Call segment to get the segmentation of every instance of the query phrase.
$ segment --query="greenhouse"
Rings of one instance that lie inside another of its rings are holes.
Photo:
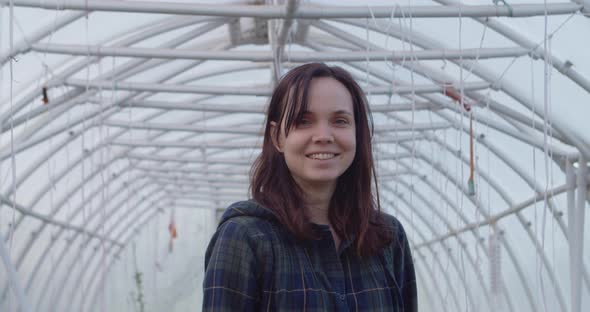
[[[47,311],[202,311],[207,248],[228,205],[251,198],[252,165],[262,151],[268,104],[281,78],[302,64],[320,62],[349,71],[366,96],[372,123],[372,149],[380,208],[404,225],[414,267],[419,311],[548,311],[581,312],[590,310],[590,85],[590,0],[364,0],[197,0],[0,0],[0,311],[42,312]],[[357,305],[349,299],[349,311],[367,311]]]

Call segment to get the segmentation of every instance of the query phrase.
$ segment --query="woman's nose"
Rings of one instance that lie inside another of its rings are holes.
[[[331,127],[328,125],[322,124],[318,124],[315,130],[313,139],[314,143],[332,143],[334,142],[334,138]]]

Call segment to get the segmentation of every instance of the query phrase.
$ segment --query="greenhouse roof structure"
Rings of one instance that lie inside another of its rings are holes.
[[[190,311],[200,310],[205,250],[221,214],[230,203],[249,198],[250,167],[260,151],[266,107],[277,81],[292,68],[308,62],[322,62],[347,69],[362,87],[368,99],[374,125],[373,145],[382,210],[398,218],[406,228],[416,268],[420,309],[424,311],[588,311],[590,300],[589,222],[590,96],[590,0],[446,0],[382,1],[274,0],[213,1],[199,0],[0,0],[0,311]]]

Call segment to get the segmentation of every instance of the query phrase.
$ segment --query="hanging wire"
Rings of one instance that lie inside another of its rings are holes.
[[[106,275],[107,273],[107,253],[106,244],[104,238],[106,236],[105,225],[107,219],[106,208],[106,199],[109,198],[108,189],[108,185],[105,180],[105,170],[109,178],[110,176],[110,166],[107,167],[105,161],[105,155],[107,152],[108,147],[104,144],[108,135],[105,136],[104,113],[104,102],[102,88],[99,88],[99,106],[100,106],[98,118],[99,118],[99,138],[96,147],[99,151],[100,180],[101,184],[100,186],[101,192],[101,203],[99,208],[101,213],[100,230],[103,238],[100,239],[100,244],[102,253],[101,256],[101,272],[102,276],[99,280],[102,285],[98,284],[96,288],[100,288],[101,304],[104,312],[106,305],[106,296],[105,292],[107,279]],[[102,78],[103,72],[101,62],[97,60],[98,72],[98,76]],[[112,95],[115,92],[111,92]]]
[[[410,97],[411,105],[411,134],[415,134],[416,105],[415,78],[414,67],[418,62],[414,49],[414,44],[412,41],[413,36],[409,36],[410,62],[411,60],[410,75],[410,79],[411,93]],[[415,168],[416,164],[416,137],[413,136],[411,142],[411,152],[410,164],[411,168]],[[410,177],[410,184],[412,187],[410,190],[410,196],[409,200],[410,206],[414,206],[414,193],[415,189],[414,184],[414,176],[413,173]],[[413,28],[412,3],[410,0],[409,5],[409,11],[408,15],[409,19],[409,25],[410,33],[413,34]],[[410,209],[410,224],[413,229],[415,226],[414,209]],[[415,231],[411,231],[411,237],[414,242],[415,239]],[[402,15],[404,15],[402,10]]]
[[[12,189],[12,220],[10,226],[8,250],[9,257],[12,257],[12,248],[13,244],[16,218],[16,198],[17,194],[16,175],[16,160],[14,148],[14,119],[13,110],[14,112],[13,103],[13,91],[14,75],[13,66],[14,60],[12,57],[9,63],[10,81],[9,95],[10,109],[10,137],[11,159]],[[11,0],[9,4],[9,53],[12,55],[14,47],[14,7],[13,0]]]
[[[492,82],[491,83],[492,86],[497,85],[504,77],[507,73],[508,71],[520,57],[514,57],[511,62],[507,65],[499,76]],[[576,15],[577,14],[571,14],[568,18],[563,21],[558,27],[549,34],[549,36],[553,36],[554,35],[564,26],[572,19],[572,17]],[[546,38],[545,38],[539,42],[534,46],[528,50],[528,54],[535,55],[537,54],[536,50],[542,45],[546,45]],[[545,54],[544,56],[546,57],[549,55]]]
[[[551,218],[552,256],[552,260],[553,266],[551,266],[551,274],[555,274],[555,268],[556,264],[555,253],[556,249],[555,244],[555,222],[558,217],[558,210],[556,210],[552,212],[554,213],[553,218]],[[545,191],[545,197],[550,196],[546,199],[549,201],[553,199],[554,193],[554,166],[550,164],[549,173],[549,185],[552,186],[549,191],[549,195]],[[553,147],[553,126],[552,119],[548,117],[548,144]],[[550,82],[548,93],[548,115],[551,116],[553,115],[552,110],[552,106],[551,93],[552,91]],[[551,83],[552,73],[552,59],[548,59],[549,69],[549,80]],[[552,55],[552,34],[548,41],[549,55]],[[548,159],[553,159],[554,153],[553,149],[550,149],[548,155]],[[549,205],[549,202],[546,203]]]
[[[550,55],[547,46],[549,37],[548,36],[548,23],[547,4],[547,0],[544,0],[544,38],[543,42],[544,54],[544,82],[543,119],[543,141],[544,157],[545,189],[543,201],[543,211],[541,231],[541,252],[545,252],[545,234],[547,203],[547,193],[549,186],[549,168],[548,136],[548,107],[549,95],[548,91],[550,82],[549,77],[549,64],[548,59]],[[548,311],[547,301],[546,301],[544,281],[542,271],[542,265],[539,269],[540,295],[543,303],[543,307],[544,311]]]
[[[531,57],[530,62],[531,88],[531,100],[534,104],[535,101],[535,80],[534,65],[534,61]],[[533,177],[533,181],[537,181],[537,166],[536,147],[532,146],[531,145],[532,155]],[[539,233],[537,228],[538,222],[537,199],[535,195],[533,203],[533,211],[534,225],[535,233]],[[535,108],[535,104],[531,108],[531,126],[534,130],[536,125],[535,116],[536,115]],[[538,272],[541,264],[539,257],[535,257],[535,272]],[[533,192],[536,193],[536,192],[533,188]],[[535,274],[537,277],[539,275]],[[538,285],[538,278],[537,283]]]
[[[463,49],[462,45],[463,25],[463,16],[462,18],[463,3],[459,0],[459,38],[458,42],[459,48],[459,62],[461,65],[459,68],[460,105],[461,111],[465,110],[464,76],[463,75],[463,62],[462,53]],[[468,190],[468,195],[474,194],[475,190],[473,183],[473,156],[472,133],[472,118],[471,116],[472,112],[467,112],[470,116],[470,156],[471,164],[470,168],[471,172],[470,178],[471,184]],[[457,239],[457,247],[459,250],[461,266],[461,273],[464,280],[466,277],[464,255],[464,248],[461,247],[459,242]],[[467,285],[464,285],[464,290],[465,306],[468,311],[469,303],[467,293]],[[461,196],[460,210],[463,214],[463,202],[464,196]],[[464,181],[463,170],[461,170],[461,181]],[[463,132],[459,128],[460,135],[461,137]],[[461,158],[457,157],[460,166]],[[460,140],[460,144],[462,144],[462,140]],[[459,220],[457,220],[458,224]]]
[[[84,104],[85,110],[82,122],[81,134],[81,181],[84,181],[86,177],[86,153],[87,149],[86,144],[86,133],[87,115],[88,108],[85,102]],[[89,28],[89,17],[87,13],[85,17],[85,39],[87,47],[87,52],[86,57],[88,61],[88,65],[86,67],[86,76],[85,95],[88,96],[90,75],[90,63]],[[85,263],[86,247],[89,237],[86,233],[82,233],[82,239],[79,254],[80,277],[82,277],[84,272],[83,264]],[[87,224],[87,216],[86,187],[86,183],[82,183],[81,187],[81,193],[82,203],[81,207],[82,211],[82,224]],[[83,286],[78,287],[80,295],[80,303],[79,310],[82,311],[82,300],[86,295],[85,287]],[[83,284],[83,280],[80,279],[82,284]]]
[[[470,137],[471,151],[470,156],[472,164],[471,163],[472,177],[474,174],[477,178],[477,183],[473,180],[472,194],[476,197],[477,202],[481,203],[482,192],[475,192],[475,185],[481,185],[481,177],[478,172],[478,163],[479,157],[474,155],[479,155],[478,150],[478,141],[473,139],[473,133]],[[472,75],[474,66],[479,62],[480,54],[485,39],[488,26],[488,19],[486,19],[484,25],[478,48],[476,50],[476,56],[474,61],[470,63],[467,73],[464,78],[465,82]],[[481,267],[480,250],[477,246],[481,228],[477,227],[474,230],[474,234],[476,241],[475,254],[476,270],[481,273]],[[474,113],[477,106],[475,102],[471,107],[472,118],[475,122],[474,127],[477,127],[477,115]],[[475,223],[480,222],[481,218],[480,209],[475,209]],[[486,96],[486,106],[488,113],[489,111],[490,90],[488,88]],[[489,160],[489,148],[488,150],[488,162]],[[487,125],[487,129],[489,132],[489,125]],[[487,216],[491,215],[489,210]],[[489,184],[488,182],[488,193],[489,191]],[[490,206],[488,202],[488,211]],[[488,200],[489,202],[489,192],[488,194]],[[488,172],[490,172],[488,167]],[[471,126],[470,129],[472,131]]]

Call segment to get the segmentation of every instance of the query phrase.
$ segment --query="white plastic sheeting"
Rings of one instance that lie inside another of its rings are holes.
[[[276,80],[292,67],[305,62],[321,61],[348,69],[367,92],[375,122],[375,147],[383,209],[399,218],[408,230],[417,269],[420,309],[451,311],[586,311],[590,306],[590,283],[588,254],[588,160],[590,156],[590,3],[586,1],[296,1],[210,1],[0,0],[0,253],[0,311],[182,311],[199,310],[204,250],[220,213],[231,202],[247,198],[249,166],[258,153],[265,106]]]

